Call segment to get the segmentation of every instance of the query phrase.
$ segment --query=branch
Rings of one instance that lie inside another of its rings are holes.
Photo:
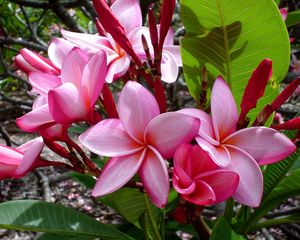
[[[10,37],[6,37],[0,36],[0,45],[6,44],[9,45],[15,44],[20,45],[27,48],[34,49],[39,51],[43,51],[45,52],[47,51],[47,47],[42,46],[42,45],[27,41],[22,39],[18,39]]]
[[[51,8],[51,4],[49,2],[45,1],[38,0],[40,1],[32,0],[11,0],[9,1],[15,3],[20,4],[27,7],[38,8],[50,9]],[[61,3],[64,7],[69,8],[74,8],[80,6],[80,1],[78,0],[70,0],[68,1],[62,1]]]
[[[77,23],[68,12],[64,5],[57,0],[49,0],[49,4],[50,4],[52,10],[59,18],[71,31],[80,32],[85,32],[85,30],[79,25]]]
[[[0,133],[5,141],[7,146],[10,146],[8,147],[12,146],[12,143],[9,135],[5,128],[4,128],[2,124],[0,124]]]

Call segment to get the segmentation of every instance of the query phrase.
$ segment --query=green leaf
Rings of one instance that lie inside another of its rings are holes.
[[[146,236],[146,239],[162,240],[162,239],[159,232],[159,226],[158,224],[159,222],[155,220],[151,204],[147,195],[145,194],[144,193],[144,197],[145,211],[144,212],[140,218],[140,223],[145,232]]]
[[[300,156],[300,149],[298,149],[298,150],[285,159],[274,164],[267,166],[265,171],[264,172],[264,194],[263,199],[265,199],[270,193],[285,176],[289,170]]]
[[[128,222],[132,223],[138,227],[141,227],[139,223],[140,218],[146,210],[146,206],[144,198],[144,193],[137,189],[131,188],[123,188],[113,193],[98,199],[103,203],[112,207],[120,213]],[[159,222],[161,218],[161,209],[157,208],[152,204],[150,204],[150,208],[156,222]]]
[[[44,233],[44,234],[40,236],[37,240],[91,240],[96,239],[93,237],[76,236],[74,235],[62,235],[50,233]]]
[[[132,238],[124,234],[112,226],[103,224],[84,214],[72,209],[57,204],[35,200],[20,200],[16,201],[12,201],[3,203],[0,204],[0,228],[44,232],[50,233],[83,236],[97,237],[103,239],[117,239],[128,240]]]
[[[219,239],[226,240],[244,240],[246,239],[242,236],[234,232],[233,230],[226,220],[222,217],[220,217],[213,229],[210,239],[211,240],[221,240]]]
[[[285,22],[286,22],[286,26],[289,27],[296,25],[300,23],[300,10],[296,10],[298,11],[289,12],[287,16],[287,18]]]
[[[85,174],[77,173],[78,172],[73,172],[69,174],[71,175],[70,176],[75,179],[79,182],[83,184],[89,188],[93,188],[94,187],[96,182],[95,178],[89,175]]]
[[[253,227],[256,222],[279,204],[289,198],[296,196],[300,194],[300,169],[296,169],[298,170],[293,171],[281,181],[262,203],[260,207],[254,210],[254,211],[247,220],[247,221],[242,224],[237,224],[236,229],[241,233],[247,233]]]
[[[181,15],[186,31],[186,36],[182,39],[181,50],[185,78],[192,96],[197,100],[199,95],[199,85],[201,68],[205,65],[209,74],[209,81],[210,85],[217,76],[221,74],[231,87],[233,94],[238,105],[240,104],[244,89],[253,71],[264,58],[270,58],[273,62],[273,77],[266,90],[265,95],[258,103],[258,107],[249,116],[253,118],[263,107],[266,103],[270,103],[278,93],[278,85],[285,76],[289,66],[290,56],[290,50],[289,37],[283,20],[276,4],[273,0],[262,0],[258,1],[254,0],[200,0],[196,1],[192,0],[181,0]]]

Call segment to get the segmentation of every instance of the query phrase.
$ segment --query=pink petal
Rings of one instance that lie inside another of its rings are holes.
[[[288,12],[286,8],[281,8],[279,9],[283,20],[285,21],[287,17],[288,13]]]
[[[97,52],[101,49],[105,51],[108,54],[113,54],[114,52],[108,38],[96,35],[91,34],[79,33],[68,31],[62,29],[61,32],[64,38],[65,38],[69,41],[72,42],[77,45],[81,49],[88,54],[93,54]]]
[[[173,182],[173,185],[177,185],[179,187],[177,188],[182,188],[186,189],[187,188],[191,185],[193,181],[192,182],[191,167],[191,159],[192,145],[184,143],[184,144],[180,145],[177,149],[174,156],[174,172],[173,172],[176,177]]]
[[[61,74],[62,83],[72,82],[79,90],[80,88],[80,84],[83,71],[84,68],[88,60],[88,55],[84,52],[78,48],[73,48],[66,58],[62,65]]]
[[[171,28],[170,27],[165,38],[164,43],[164,47],[167,46],[173,45],[174,43],[174,30]],[[158,23],[157,27],[159,33],[160,31],[160,25]]]
[[[173,56],[173,55],[166,51],[163,51],[162,60],[161,66],[162,80],[167,83],[172,83],[176,81],[178,74],[178,64],[177,66],[176,60]]]
[[[48,96],[49,108],[52,115],[54,119],[57,123],[65,124],[83,120],[85,120],[90,109],[86,108],[90,106],[85,106],[83,101],[79,93],[77,88],[73,84],[69,82],[70,83],[65,83],[59,87],[53,90],[50,90]]]
[[[253,127],[249,128],[243,129],[232,134],[225,139],[224,144],[229,144],[244,150],[249,154],[256,160],[259,165],[264,165],[273,163],[281,160],[288,156],[297,149],[296,147],[290,139],[283,134],[273,129],[264,127]]]
[[[111,62],[110,63],[107,70],[106,77],[105,79],[107,83],[112,83],[113,81],[114,80],[119,78],[125,74],[128,70],[130,65],[130,59],[128,55],[126,54],[123,55],[125,56],[119,57],[117,54],[117,57]]]
[[[67,130],[69,127],[69,125],[55,124],[55,125],[42,129],[39,133],[41,136],[49,141],[65,141],[65,140],[67,137]]]
[[[134,154],[128,155],[127,156],[111,158],[103,170],[92,192],[93,197],[97,197],[102,196],[113,192],[117,190],[123,186],[133,177],[140,167],[145,157],[146,149],[142,150],[144,151],[140,151]]]
[[[25,150],[24,156],[19,166],[16,170],[14,174],[14,177],[20,177],[24,176],[27,172],[31,170],[33,166],[35,161],[39,156],[45,144],[44,143],[42,137],[40,137],[35,139],[34,139],[29,142],[30,146],[26,152]]]
[[[200,128],[198,134],[207,141],[214,145],[219,145],[219,142],[215,140],[215,136],[212,121],[211,116],[209,115],[205,112],[198,109],[192,108],[186,108],[188,109],[183,109],[176,112],[181,113],[198,118],[200,121]]]
[[[201,177],[201,180],[207,183],[213,190],[216,197],[214,204],[220,203],[221,202],[225,200],[234,194],[236,190],[239,183],[239,176],[237,173],[225,170],[216,170],[211,172],[210,173],[210,174],[204,177]]]
[[[48,55],[53,64],[58,68],[61,69],[62,67],[63,62],[68,54],[76,45],[64,39],[60,38],[53,38],[49,46],[48,51]]]
[[[225,167],[229,165],[230,163],[231,157],[229,153],[226,148],[221,145],[217,146],[211,144],[204,139],[200,137],[196,137],[196,140],[200,147],[207,152],[215,163],[216,164],[219,166]]]
[[[159,114],[159,108],[157,103],[153,95],[139,83],[131,81],[129,81],[124,87],[121,93],[118,104],[118,110],[121,122],[128,133],[131,137],[137,141],[142,142],[144,141],[144,133],[150,121]]]
[[[221,78],[223,77],[218,77],[215,81],[212,91],[211,102],[211,110],[212,118],[216,137],[219,141],[223,139],[236,130],[236,126],[238,118],[238,113],[235,101],[233,97],[230,89],[226,82]]]
[[[167,52],[171,55],[172,55],[175,60],[178,67],[182,67],[182,61],[180,52],[180,48],[179,46],[171,45],[165,45],[163,49],[163,53],[166,52]]]
[[[80,135],[79,139],[83,145],[91,151],[100,155],[106,156],[113,157],[123,156],[135,153],[142,150],[143,146],[138,145],[137,143],[132,140],[123,127],[119,119],[107,119],[100,122],[94,126],[90,128],[82,134]]]
[[[235,193],[233,196],[234,199],[243,204],[253,207],[258,207],[260,204],[263,192],[263,177],[260,169],[258,165],[254,159],[247,153],[240,149],[231,147],[227,147],[230,152],[231,158],[231,164],[225,169],[235,172],[239,175],[239,184]]]
[[[7,146],[0,144],[0,163],[10,165],[16,165],[16,166],[20,164],[22,157],[23,159],[23,154],[20,150],[11,148]]]
[[[149,50],[152,55],[153,53],[153,48],[151,42],[150,33],[148,28],[146,27],[139,27],[135,29],[128,34],[128,38],[138,56],[143,60],[146,60],[145,52],[144,51],[142,42],[141,38],[143,34],[148,44]]]
[[[51,61],[45,58],[41,55],[26,48],[24,48],[20,50],[20,52],[25,61],[38,70],[43,72],[57,75],[60,73],[59,69],[56,68],[51,62]]]
[[[94,105],[99,96],[103,86],[105,79],[107,61],[105,52],[101,49],[100,51],[91,57],[88,61],[86,65],[83,70],[81,81],[80,93],[84,100],[86,105],[90,108]]]
[[[156,207],[163,208],[166,204],[168,199],[169,189],[169,179],[167,167],[165,161],[159,153],[155,148],[151,147],[152,148],[148,149],[144,160],[139,170],[139,175],[146,190],[151,200]]]
[[[169,158],[173,157],[177,147],[183,143],[188,143],[192,141],[195,137],[198,132],[200,124],[199,119],[186,115],[179,113],[172,112],[168,112],[159,115],[152,120],[147,127],[145,134],[145,142],[149,145],[151,145],[157,149],[164,158]]]
[[[46,95],[39,95],[34,101],[32,106],[32,110],[34,110],[39,107],[43,105],[47,105],[48,103],[48,96]]]
[[[216,197],[212,188],[208,184],[201,180],[197,180],[196,182],[195,180],[196,186],[195,191],[191,194],[186,194],[188,195],[182,194],[181,197],[188,201],[197,205],[209,205],[213,204],[216,200]]]
[[[61,81],[60,78],[55,75],[39,72],[32,72],[30,73],[29,74],[29,79],[30,83],[35,90],[40,94],[42,94],[47,95],[49,90],[53,89],[61,85]]]
[[[27,74],[29,74],[31,72],[35,71],[39,71],[39,70],[31,65],[23,58],[21,54],[18,54],[15,58],[14,62],[18,69],[22,70],[23,71]]]
[[[124,28],[127,34],[131,32],[134,29],[142,26],[142,18],[140,6],[138,0],[124,0],[120,1],[115,1],[110,7],[112,12]]]
[[[48,125],[52,123],[54,124],[54,121],[49,110],[49,108],[47,104],[36,108],[30,112],[21,117],[16,119],[16,122],[19,128],[27,132],[34,132],[38,131],[40,127],[47,124]]]

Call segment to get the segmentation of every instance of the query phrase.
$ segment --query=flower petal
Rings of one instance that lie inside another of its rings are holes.
[[[273,129],[264,127],[253,127],[249,128],[243,129],[232,134],[225,139],[224,144],[232,145],[239,148],[244,150],[256,160],[259,165],[264,165],[273,163],[281,160],[288,156],[297,149],[296,147],[290,139],[283,134]]]
[[[42,150],[45,145],[43,141],[42,137],[37,137],[39,138],[34,139],[27,143],[28,146],[30,146],[24,154],[24,156],[19,166],[16,170],[14,174],[14,178],[15,176],[16,178],[24,176],[27,172],[31,170],[35,162],[39,156]]]
[[[176,171],[176,177],[175,181],[177,178],[179,182],[180,180],[180,188],[187,188],[191,185],[192,181],[191,168],[191,157],[192,145],[184,143],[185,144],[180,145],[177,149],[174,156],[174,175]],[[174,185],[179,185],[174,183],[176,182],[173,182]]]
[[[49,90],[53,89],[61,85],[61,81],[60,78],[55,75],[39,72],[31,72],[28,77],[31,85],[39,94],[42,94],[47,95]]]
[[[53,90],[50,90],[48,96],[49,109],[54,119],[57,123],[65,124],[83,120],[87,117],[88,111],[91,109],[87,109],[79,93],[77,88],[73,84],[69,82],[70,83],[65,83],[59,87]]]
[[[124,87],[119,98],[118,106],[118,110],[121,122],[128,133],[131,137],[137,141],[142,142],[144,141],[144,133],[149,122],[155,117],[159,114],[159,108],[157,103],[153,95],[139,83],[131,81],[129,81]]]
[[[80,84],[83,71],[84,68],[88,60],[88,55],[84,52],[78,48],[76,47],[77,48],[73,48],[66,58],[62,65],[61,74],[62,83],[72,82],[78,89],[80,88]]]
[[[148,149],[144,160],[139,170],[139,175],[146,190],[151,200],[156,207],[163,208],[166,204],[168,199],[169,189],[169,177],[166,162],[162,157],[157,150],[151,147],[152,148]]]
[[[111,61],[108,67],[105,79],[107,83],[112,83],[113,81],[114,80],[119,78],[125,74],[128,70],[130,65],[130,59],[128,55],[126,54],[123,55],[125,56],[119,57],[118,56],[112,61]]]
[[[106,54],[103,50],[100,50],[100,51],[93,55],[88,61],[83,70],[81,81],[80,93],[84,100],[86,105],[90,108],[94,105],[99,96],[103,86],[105,80],[106,70],[107,61]]]
[[[188,109],[183,109],[176,112],[181,113],[198,118],[201,121],[200,126],[198,134],[210,143],[217,146],[218,144],[219,146],[219,142],[215,140],[215,136],[212,121],[211,116],[209,115],[205,112],[198,109],[192,108],[186,108]]]
[[[238,118],[238,113],[235,101],[233,97],[230,89],[226,82],[221,78],[223,77],[218,77],[215,81],[212,91],[211,102],[211,111],[212,117],[216,138],[218,140],[222,140],[230,134],[236,130],[236,126]]]
[[[68,54],[76,45],[64,39],[60,38],[53,38],[49,46],[48,51],[48,55],[51,61],[57,68],[61,69],[62,67],[63,62]]]
[[[14,149],[10,147],[0,144],[0,163],[6,164],[9,165],[9,164],[16,165],[16,166],[20,164],[21,160],[23,157],[23,153],[18,149]]]
[[[231,171],[223,170],[216,170],[211,172],[210,173],[210,174],[201,178],[201,180],[207,183],[213,190],[216,197],[214,204],[220,203],[221,202],[225,200],[234,194],[236,190],[239,183],[239,175],[236,173]]]
[[[135,153],[144,148],[135,142],[134,142],[127,133],[121,123],[119,119],[107,119],[100,122],[94,126],[90,128],[82,134],[80,135],[79,139],[83,145],[93,152],[103,156],[115,157],[127,155]]]
[[[151,145],[157,149],[164,158],[169,158],[173,157],[177,147],[183,143],[189,143],[194,139],[197,134],[199,129],[200,123],[199,119],[186,115],[179,113],[172,112],[168,112],[159,115],[152,120],[147,127],[145,134],[145,142],[149,145]]]
[[[28,132],[34,132],[38,131],[40,127],[47,124],[48,125],[52,123],[54,124],[55,123],[49,110],[49,106],[47,104],[36,108],[30,112],[21,117],[16,119],[16,123],[21,130]]]
[[[229,165],[231,158],[230,154],[229,153],[226,148],[221,145],[217,146],[211,144],[207,141],[204,139],[200,137],[196,137],[196,140],[200,147],[207,152],[215,163],[219,166],[225,167]]]
[[[93,197],[97,197],[102,196],[113,192],[117,190],[126,184],[134,175],[137,172],[145,158],[146,149],[127,156],[111,158],[103,170],[92,192]]]
[[[162,81],[166,82],[167,83],[172,83],[176,81],[178,74],[178,66],[176,62],[176,60],[173,56],[173,55],[166,51],[163,51],[161,66],[161,71],[162,75],[161,77]]]
[[[188,201],[197,205],[209,205],[214,204],[215,200],[216,202],[216,197],[213,190],[210,185],[201,180],[197,180],[196,182],[195,180],[196,186],[195,191],[191,194],[186,195],[184,194],[181,195],[181,197]]]
[[[138,0],[121,0],[123,1],[118,0],[120,1],[115,1],[110,7],[112,12],[124,28],[127,34],[137,27],[141,27],[142,25],[142,18],[140,6]]]
[[[258,207],[260,204],[263,192],[263,177],[260,169],[258,165],[254,159],[247,153],[237,148],[231,147],[227,147],[230,153],[231,157],[231,164],[225,169],[235,172],[239,175],[239,184],[235,193],[233,196],[234,199],[243,204],[253,207]]]
[[[182,67],[182,61],[180,51],[180,47],[175,45],[166,45],[165,47],[164,45],[163,52],[167,52],[173,56],[175,60],[178,67]]]
[[[74,43],[75,44],[86,53],[89,55],[97,52],[101,49],[105,51],[109,55],[114,53],[114,51],[112,47],[108,38],[97,35],[91,34],[73,32],[62,29],[61,32],[64,38],[65,38],[69,41]]]

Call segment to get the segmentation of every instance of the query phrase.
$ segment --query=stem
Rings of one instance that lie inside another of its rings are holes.
[[[149,201],[148,196],[146,194],[142,194],[144,195],[144,199],[146,212],[149,217],[150,222],[153,227],[153,232],[154,234],[153,239],[158,240],[162,240],[162,239],[157,228],[157,226],[153,217]]]
[[[289,218],[276,218],[278,219],[273,219],[264,221],[260,223],[258,223],[251,228],[250,231],[254,231],[259,229],[264,228],[270,227],[276,225],[284,224],[295,223],[295,219]]]
[[[233,215],[233,208],[234,202],[232,198],[231,198],[226,201],[226,205],[225,210],[224,217],[227,221],[230,225],[231,224]]]
[[[209,239],[211,234],[211,230],[208,226],[204,220],[200,215],[199,217],[197,217],[195,221],[194,220],[193,225],[199,236],[201,240],[207,240]]]
[[[101,173],[101,169],[97,168],[99,167],[87,157],[84,152],[79,145],[78,145],[73,141],[69,138],[68,138],[66,142],[68,146],[74,148],[81,157],[83,162],[89,169],[90,170],[98,177]]]

